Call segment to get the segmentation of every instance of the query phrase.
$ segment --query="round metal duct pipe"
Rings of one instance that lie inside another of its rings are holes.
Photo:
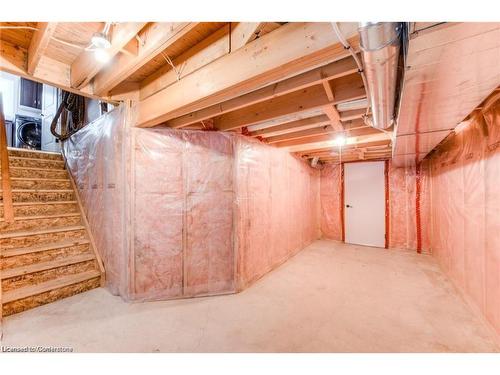
[[[400,45],[401,41],[400,36],[403,24],[394,22],[363,22],[359,24],[360,44],[367,83],[372,115],[371,125],[376,128],[385,129],[391,127],[394,121],[394,112],[396,95],[398,64]]]

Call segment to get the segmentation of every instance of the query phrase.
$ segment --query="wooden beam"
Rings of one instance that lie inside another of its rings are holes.
[[[324,80],[326,81],[323,81],[323,86],[325,90],[325,92],[328,98],[331,102],[333,102],[335,97],[332,89],[331,84],[328,80]]]
[[[317,110],[321,110],[326,104],[335,104],[329,102],[321,85],[316,85],[297,91],[262,102],[234,111],[230,112],[214,118],[217,129],[222,130],[232,130],[240,127],[247,126],[284,118],[288,118],[291,116],[299,116]],[[353,99],[365,95],[364,89],[360,89],[351,93]]]
[[[180,117],[168,121],[166,125],[176,128],[183,127],[210,118],[214,117],[264,101],[284,95],[319,84],[326,79],[335,79],[346,76],[352,75],[357,71],[357,67],[351,58],[346,58],[281,81],[264,87],[249,93]]]
[[[303,112],[323,106],[328,103],[328,99],[325,94],[321,86],[317,85],[263,102],[261,102],[245,108],[224,114],[214,118],[216,128],[220,130],[231,130],[259,123],[292,114],[299,114]]]
[[[190,49],[183,53],[172,61],[177,68],[180,75],[167,64],[140,83],[140,101],[175,83],[179,80],[194,72],[230,52],[229,24],[227,24]]]
[[[34,33],[28,49],[28,61],[27,70],[28,74],[33,74],[39,63],[41,58],[43,55],[55,31],[57,24],[56,22],[37,22],[37,29]]]
[[[298,131],[325,126],[331,123],[327,116],[323,115],[319,115],[321,116],[316,116],[302,119],[281,124],[262,129],[256,130],[250,132],[249,136],[253,136],[270,137],[288,133]]]
[[[88,86],[82,89],[75,89],[70,86],[70,66],[61,62],[55,60],[45,55],[41,57],[34,74],[28,74],[27,69],[28,53],[26,49],[14,45],[5,41],[1,41],[0,46],[0,71],[5,71],[11,74],[17,75],[28,79],[47,84],[60,88],[67,91],[91,98],[113,102],[113,98],[109,99],[93,95]]]
[[[137,43],[137,55],[125,54],[118,54],[112,62],[94,78],[94,94],[104,96],[115,87],[126,79],[159,54],[168,47],[183,37],[196,27],[198,23],[171,23],[162,22],[149,24],[138,34],[140,41],[132,40],[131,43]]]
[[[329,104],[323,107],[323,112],[327,115],[331,122],[332,127],[336,130],[338,131],[342,131],[343,130],[343,126],[341,122],[340,115],[339,113],[333,104]]]
[[[324,136],[312,137],[305,142],[300,140],[295,140],[277,143],[276,147],[286,148],[290,152],[304,151],[322,148],[334,148],[334,139],[329,135]],[[365,135],[350,137],[347,138],[346,146],[354,145],[366,147],[366,143],[377,141],[383,141],[387,142],[391,140],[386,133],[378,132]]]
[[[260,22],[231,22],[230,47],[230,51],[232,52],[237,50],[254,40],[257,36],[260,29],[264,24]]]
[[[91,80],[106,64],[105,62],[101,62],[96,59],[93,51],[88,51],[84,50],[71,65],[71,71],[70,82],[72,87],[81,88],[87,85]],[[113,26],[111,30],[111,47],[106,51],[110,58],[110,60],[122,50],[138,33],[147,23],[145,22],[122,22]]]
[[[289,23],[262,37],[242,48],[219,59],[163,90],[140,102],[138,118],[138,127],[154,126],[172,119],[233,98],[247,92],[253,91],[264,85],[290,77],[320,65],[335,61],[347,56],[347,52],[339,42],[329,23]],[[346,34],[354,48],[358,48],[359,42],[355,24],[348,24],[349,29]]]
[[[327,123],[321,127],[317,127],[310,129],[295,131],[287,133],[266,138],[264,139],[268,143],[275,143],[294,140],[299,139],[307,138],[320,135],[333,134],[345,131],[335,129],[331,126],[328,120]],[[365,134],[369,128],[361,122],[359,121],[351,123],[348,127],[346,127],[349,131],[349,135],[352,136]]]

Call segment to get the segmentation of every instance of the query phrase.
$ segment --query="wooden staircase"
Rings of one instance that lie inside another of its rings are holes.
[[[3,190],[0,196],[0,264],[1,290],[0,294],[3,316],[10,315],[98,287],[104,283],[104,270],[96,249],[73,182],[67,170],[61,154],[18,149],[8,149],[9,169],[12,201],[13,221],[9,222],[4,216]]]

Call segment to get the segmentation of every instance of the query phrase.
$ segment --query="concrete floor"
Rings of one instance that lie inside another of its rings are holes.
[[[240,294],[207,298],[144,303],[128,304],[101,288],[4,319],[4,345],[16,346],[35,345],[70,346],[81,352],[483,352],[499,351],[493,335],[480,319],[474,315],[439,269],[432,257],[398,250],[389,250],[340,244],[332,241],[317,241],[283,265]]]

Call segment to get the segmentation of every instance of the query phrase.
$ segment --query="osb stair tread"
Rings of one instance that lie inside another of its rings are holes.
[[[21,181],[46,181],[55,182],[53,181],[61,182],[65,182],[69,181],[69,178],[46,178],[26,177],[11,177],[10,180]],[[0,179],[1,181],[1,176]]]
[[[21,156],[13,156],[9,155],[9,160],[16,159],[26,160],[41,161],[48,161],[57,163],[64,164],[64,160],[50,159],[36,158]]]
[[[9,291],[3,293],[3,304],[11,302],[40,294],[82,282],[101,276],[99,270],[94,270],[72,275],[65,276],[52,280],[31,286],[21,288]]]
[[[66,169],[62,169],[46,168],[27,167],[12,166],[9,166],[10,171],[11,170],[15,169],[24,170],[32,170],[49,171],[66,171]]]
[[[73,192],[73,190],[71,189],[12,189],[11,191],[14,193],[50,193],[54,192],[58,193],[63,192]],[[1,188],[0,191],[1,192],[2,192]]]
[[[18,231],[0,234],[0,239],[10,238],[23,237],[44,234],[57,233],[69,231],[79,230],[83,230],[86,228],[80,225],[78,226],[69,226],[52,228],[48,229],[29,231]]]
[[[62,156],[61,152],[45,151],[41,150],[37,150],[21,148],[11,147],[7,147],[7,150],[10,151],[16,151],[28,153],[46,154],[51,155],[58,155]]]
[[[72,200],[70,201],[57,201],[41,202],[37,201],[29,202],[13,202],[13,206],[21,206],[40,205],[60,204],[76,204],[77,202],[76,200]],[[2,204],[4,203],[0,202],[0,206],[4,205]]]
[[[42,245],[37,245],[29,247],[21,248],[16,248],[3,250],[1,255],[4,258],[16,256],[45,251],[54,250],[67,247],[89,244],[91,242],[86,239],[76,239],[74,240],[68,240]]]
[[[69,217],[80,216],[80,212],[71,212],[69,213],[64,213],[49,215],[26,216],[18,216],[14,218],[14,222],[15,221],[34,220],[47,219],[65,217]],[[1,217],[0,218],[0,222],[5,221],[5,218]]]
[[[52,261],[35,263],[30,265],[7,269],[2,270],[1,275],[2,280],[33,273],[75,264],[90,261],[95,260],[94,254],[90,253],[88,254],[84,254],[67,257],[63,257]]]

